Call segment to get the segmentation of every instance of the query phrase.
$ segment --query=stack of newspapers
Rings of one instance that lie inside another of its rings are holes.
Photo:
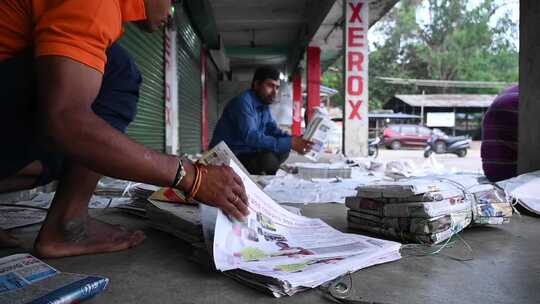
[[[351,178],[352,169],[347,165],[343,163],[336,163],[332,164],[326,163],[295,163],[294,166],[298,173],[297,175],[301,178],[308,180],[320,178]]]
[[[506,199],[503,191],[490,184],[479,184],[477,176],[469,175],[451,175],[413,178],[396,182],[376,182],[369,185],[358,187],[357,196],[345,198],[348,209],[348,224],[351,229],[368,232],[394,238],[405,241],[432,244],[436,244],[444,241],[470,225],[499,224],[507,223],[512,214],[512,206]]]
[[[224,214],[218,209],[202,204],[195,206],[180,202],[173,203],[157,200],[155,194],[147,206],[147,214],[153,227],[162,230],[192,244],[193,253],[190,259],[211,269],[216,269],[246,285],[271,294],[277,297],[294,294],[305,289],[313,288],[351,272],[367,267],[400,259],[400,243],[377,239],[354,234],[343,233],[331,227],[319,219],[306,218],[277,204],[256,185],[225,144],[221,143],[202,156],[201,162],[214,165],[229,164],[242,179],[249,201],[250,215],[242,222],[232,219]]]
[[[127,190],[128,193],[131,198],[131,200],[127,203],[116,206],[119,209],[127,213],[141,217],[147,218],[146,209],[148,203],[148,199],[154,192],[159,190],[159,187],[151,185],[139,183],[130,186]]]
[[[276,203],[255,184],[237,161],[232,157],[226,156],[230,152],[223,142],[210,151],[228,159],[230,165],[243,181],[249,201],[250,213],[244,222],[233,220],[214,207],[201,206],[201,216],[207,248],[211,249],[215,268],[229,276],[249,286],[268,292],[277,297],[294,294],[302,290],[316,287],[343,275],[363,268],[400,259],[400,243],[340,232],[319,219],[309,218],[291,212]],[[225,161],[217,159],[218,164]]]
[[[108,177],[102,177],[99,181],[94,192],[94,195],[110,197],[120,197],[126,194],[127,190],[132,183],[128,181],[116,179]]]
[[[147,212],[147,216],[150,221],[150,226],[154,228],[169,233],[191,244],[204,242],[204,240],[200,215],[199,207],[196,205],[181,203],[174,203],[150,199],[149,203],[146,207]]]

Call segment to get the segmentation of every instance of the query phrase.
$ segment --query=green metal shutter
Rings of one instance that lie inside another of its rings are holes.
[[[186,14],[183,10],[179,10],[178,14],[182,14],[181,21],[177,28],[178,34],[177,58],[178,62],[178,88],[179,110],[179,132],[180,152],[192,154],[198,153],[202,151],[202,128],[201,124],[202,116],[202,98],[201,75],[201,60],[200,56],[201,48],[201,42],[189,20]]]
[[[218,71],[214,63],[209,58],[207,62],[208,72],[207,74],[208,80],[208,130],[209,140],[211,140],[214,131],[218,120],[220,115],[218,109],[219,106],[218,101]]]
[[[163,32],[159,31],[151,34],[145,33],[132,24],[125,24],[125,32],[122,38],[119,42],[133,57],[142,76],[143,80],[140,91],[140,95],[137,115],[135,119],[130,125],[127,131],[128,136],[140,143],[157,151],[165,152],[165,118],[164,59]]]

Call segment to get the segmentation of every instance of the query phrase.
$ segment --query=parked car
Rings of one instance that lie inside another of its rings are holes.
[[[432,130],[426,127],[417,125],[405,124],[397,124],[395,125],[390,125],[385,128],[383,132],[383,144],[388,148],[395,149],[399,149],[403,147],[422,147],[426,146],[427,142],[432,134]]]

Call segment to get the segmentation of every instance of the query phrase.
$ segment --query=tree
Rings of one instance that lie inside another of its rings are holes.
[[[496,90],[467,89],[418,88],[409,86],[391,86],[376,78],[381,76],[390,77],[447,80],[496,81],[514,82],[518,81],[518,51],[511,41],[517,27],[507,14],[501,17],[494,26],[490,24],[496,12],[502,7],[493,0],[484,0],[477,6],[472,8],[467,6],[468,0],[404,0],[386,16],[381,21],[380,33],[384,38],[384,42],[376,45],[370,54],[370,107],[375,110],[396,93],[432,93],[455,92],[482,93],[496,93]],[[426,24],[420,24],[417,20],[417,13],[423,4],[427,5],[429,19]]]

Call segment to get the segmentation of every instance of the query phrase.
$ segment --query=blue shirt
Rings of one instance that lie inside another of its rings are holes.
[[[291,136],[279,128],[272,116],[268,105],[261,101],[252,90],[247,90],[237,97],[231,100],[225,108],[222,115],[217,124],[210,145],[210,149],[222,141],[226,143],[235,155],[265,151],[270,151],[280,154],[290,152],[291,148]]]

